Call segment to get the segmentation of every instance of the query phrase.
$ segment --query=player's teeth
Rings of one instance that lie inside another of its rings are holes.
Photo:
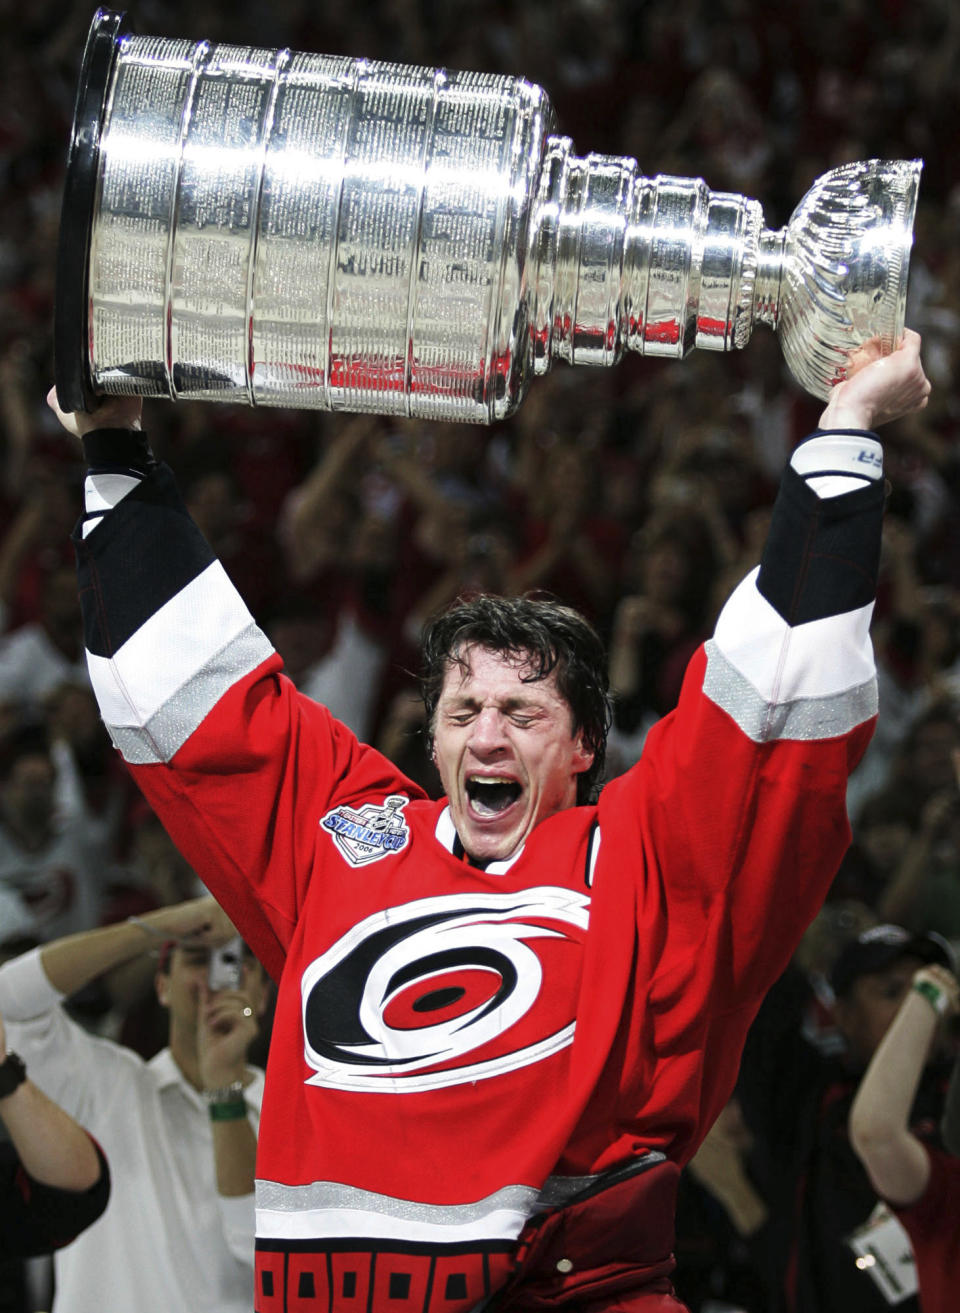
[[[495,815],[507,808],[520,794],[520,785],[510,778],[492,777],[470,777],[467,782],[467,790],[468,796],[475,810],[482,815]]]

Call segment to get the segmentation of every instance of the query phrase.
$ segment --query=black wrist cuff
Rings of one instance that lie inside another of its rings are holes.
[[[157,463],[148,443],[147,436],[142,430],[101,428],[92,430],[82,438],[83,449],[89,466],[94,469],[131,469],[145,473]]]

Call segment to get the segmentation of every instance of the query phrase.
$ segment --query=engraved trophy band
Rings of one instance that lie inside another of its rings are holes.
[[[817,180],[783,229],[767,230],[758,200],[710,190],[701,179],[642,175],[632,158],[574,153],[543,90],[524,79],[134,34],[122,14],[98,10],[87,38],[68,159],[58,256],[55,339],[57,394],[64,410],[91,409],[99,395],[143,395],[492,423],[513,413],[533,378],[559,359],[572,364],[611,365],[627,351],[681,358],[693,347],[722,351],[744,346],[758,320],[777,331],[788,366],[803,388],[823,399],[865,340],[879,337],[886,352],[902,337],[908,266],[921,161],[871,161],[838,167]]]

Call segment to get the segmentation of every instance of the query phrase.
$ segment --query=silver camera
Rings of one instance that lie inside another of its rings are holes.
[[[236,989],[240,985],[242,973],[244,946],[242,938],[238,935],[218,948],[211,951],[208,973],[208,983],[210,990],[214,992],[226,989]]]

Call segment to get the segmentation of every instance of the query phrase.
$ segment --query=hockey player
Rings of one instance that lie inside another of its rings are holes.
[[[870,735],[877,702],[869,634],[884,493],[876,425],[924,406],[929,389],[914,333],[887,359],[872,357],[834,390],[817,435],[795,451],[782,485],[762,562],[726,603],[713,637],[692,659],[677,709],[652,729],[642,760],[589,801],[589,782],[601,769],[606,717],[602,650],[577,614],[538,602],[482,599],[442,617],[425,635],[427,696],[434,756],[447,798],[430,802],[388,762],[298,693],[178,499],[169,470],[152,460],[134,399],[111,399],[94,415],[60,417],[87,449],[86,513],[75,535],[91,675],[111,736],[178,844],[280,984],[258,1148],[256,1310],[459,1313],[495,1296],[501,1309],[564,1305],[679,1310],[670,1281],[675,1179],[731,1093],[746,1028],[822,899],[848,840],[844,786]]]

